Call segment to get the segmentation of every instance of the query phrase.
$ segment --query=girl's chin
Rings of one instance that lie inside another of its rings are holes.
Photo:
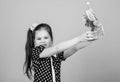
[[[50,47],[46,44],[45,45],[41,45],[44,46],[46,48]]]
[[[52,46],[45,44],[41,44],[41,46],[45,46],[43,47],[48,48]],[[39,44],[39,46],[40,46],[40,45]]]

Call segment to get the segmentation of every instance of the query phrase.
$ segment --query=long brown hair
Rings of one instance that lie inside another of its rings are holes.
[[[35,33],[38,29],[39,30],[42,28],[46,29],[46,30],[50,36],[51,38],[52,44],[53,42],[53,38],[52,31],[51,27],[47,24],[46,23],[42,23],[38,25],[32,30],[29,28],[27,34],[27,39],[25,47],[26,56],[24,64],[23,69],[25,68],[25,73],[30,80],[31,80],[33,76],[32,71],[32,50],[34,47],[34,45]]]

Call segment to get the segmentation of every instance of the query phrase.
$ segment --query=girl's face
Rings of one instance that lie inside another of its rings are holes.
[[[42,45],[46,48],[50,47],[52,44],[51,38],[47,31],[45,29],[41,29],[35,32],[35,37],[34,44],[35,42],[35,47],[38,46]]]

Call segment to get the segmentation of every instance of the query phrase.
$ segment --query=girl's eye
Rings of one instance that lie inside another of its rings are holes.
[[[41,38],[36,39],[39,40],[41,40]]]
[[[45,37],[45,39],[48,39],[48,37]]]

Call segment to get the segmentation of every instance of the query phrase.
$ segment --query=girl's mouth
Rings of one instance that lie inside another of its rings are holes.
[[[46,44],[41,44],[45,47],[48,45]]]

